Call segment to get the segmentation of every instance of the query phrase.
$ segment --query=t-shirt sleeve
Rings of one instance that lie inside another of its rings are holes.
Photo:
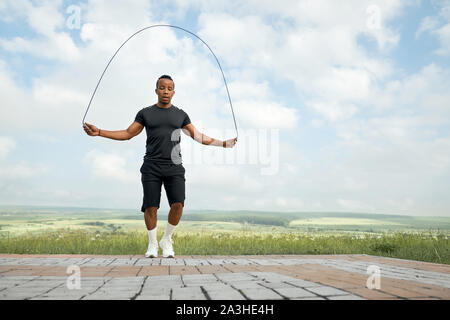
[[[141,109],[137,114],[135,118],[135,121],[139,123],[144,126],[145,126],[145,120],[143,114],[143,109]]]
[[[185,111],[184,114],[185,116],[182,124],[182,128],[183,127],[191,123],[191,121],[187,113]]]

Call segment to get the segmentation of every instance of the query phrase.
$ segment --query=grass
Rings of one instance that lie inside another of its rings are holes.
[[[380,214],[317,212],[268,212],[246,211],[196,211],[183,213],[182,226],[174,233],[174,245],[177,255],[209,255],[332,254],[366,254],[440,263],[450,265],[450,217],[418,217]],[[50,207],[0,207],[0,253],[37,254],[72,254],[143,255],[147,248],[148,240],[142,215],[135,210]],[[158,237],[162,236],[167,219],[167,214],[162,212],[158,214]]]
[[[174,234],[174,249],[178,255],[244,255],[297,254],[365,254],[431,262],[446,264],[450,264],[450,243],[448,235],[436,233],[403,233],[399,232],[380,234],[339,234],[284,232],[273,233],[269,232],[257,232],[245,230],[232,232],[185,232],[181,230]],[[121,255],[142,254],[147,250],[148,239],[145,231],[127,231],[95,232],[87,230],[66,228],[53,231],[34,233],[29,232],[15,236],[3,235],[0,239],[0,253],[33,254],[92,254]],[[158,238],[162,236],[162,228],[160,228]]]

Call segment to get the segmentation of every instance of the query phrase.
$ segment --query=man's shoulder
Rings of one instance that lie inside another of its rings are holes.
[[[186,114],[186,112],[181,108],[174,105],[171,106],[175,108],[173,109],[178,112]]]
[[[140,110],[138,111],[142,113],[148,112],[154,109],[155,105],[151,105],[146,107],[145,107]]]

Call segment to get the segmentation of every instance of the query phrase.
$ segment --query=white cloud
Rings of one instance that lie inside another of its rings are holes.
[[[13,138],[0,136],[0,159],[5,158],[10,152],[10,151],[14,149],[16,145],[16,143]]]
[[[416,32],[416,38],[418,38],[422,33],[427,32],[437,37],[440,43],[440,47],[434,52],[438,55],[445,56],[450,55],[450,3],[447,1],[443,1],[438,3],[439,9],[440,9],[438,14],[434,16],[427,16],[422,19],[420,26]]]
[[[137,181],[136,176],[139,174],[135,172],[131,172],[127,170],[127,162],[124,158],[119,155],[110,153],[106,153],[101,151],[96,150],[92,150],[86,154],[83,161],[86,165],[91,166],[92,172],[94,175],[102,178],[107,179],[115,180],[126,183],[135,182]]]
[[[65,18],[60,11],[62,3],[61,1],[41,1],[34,6],[32,2],[22,1],[20,6],[12,2],[8,2],[3,10],[15,15],[24,16],[26,21],[33,31],[40,35],[36,38],[31,40],[26,38],[18,37],[11,39],[0,38],[0,47],[7,51],[16,52],[25,52],[35,56],[66,61],[75,61],[79,59],[80,53],[69,34],[65,32],[58,32],[64,25]]]
[[[64,25],[64,16],[60,13],[59,8],[60,10],[63,1],[59,0],[57,1],[40,1],[37,6],[28,6],[27,14],[28,22],[31,28],[35,31],[46,36],[50,37],[54,36],[55,29],[60,28]]]
[[[25,162],[21,162],[13,165],[3,165],[0,169],[0,177],[11,182],[15,179],[24,179],[44,174],[48,172],[48,168],[46,166],[42,165],[29,164]]]
[[[415,34],[416,39],[420,37],[422,33],[429,31],[435,30],[439,24],[439,19],[436,17],[428,16],[424,18],[423,18],[418,29]]]
[[[337,101],[324,101],[319,100],[315,101],[309,101],[307,105],[312,108],[329,121],[334,122],[344,120],[350,118],[358,112],[358,108],[353,104],[341,103]]]
[[[439,38],[439,40],[441,44],[441,48],[440,48],[435,52],[439,55],[445,56],[450,55],[450,23],[449,23],[435,31],[435,33]]]
[[[345,189],[352,191],[359,191],[367,189],[367,182],[362,182],[352,177],[347,176],[347,177],[344,178],[344,185]]]
[[[298,111],[293,108],[288,108],[274,102],[259,100],[240,100],[235,102],[237,113],[236,115],[241,122],[241,126],[247,127],[268,128],[295,128],[298,124],[299,118]]]
[[[0,39],[0,45],[4,50],[12,52],[23,52],[40,57],[51,59],[56,59],[64,61],[75,61],[79,59],[80,55],[79,49],[74,45],[72,38],[67,34],[61,33],[59,34],[55,34],[51,37],[51,41],[33,40],[28,40],[18,37],[16,37],[11,40]]]

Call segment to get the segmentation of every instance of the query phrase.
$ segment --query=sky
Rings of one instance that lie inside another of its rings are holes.
[[[185,210],[227,210],[353,212],[450,217],[450,1],[386,0],[322,1],[258,0],[236,1],[175,0],[170,2],[136,0],[130,1],[57,1],[0,0],[0,205],[37,205],[140,209],[142,202],[142,187],[139,172],[145,152],[145,131],[127,142],[87,136],[82,129],[82,119],[95,86],[108,61],[123,42],[137,30],[156,24],[172,24],[189,30],[199,36],[211,47],[221,64],[227,81],[238,129],[236,133],[224,82],[216,61],[204,44],[190,34],[174,28],[153,28],[139,34],[123,47],[109,67],[92,102],[86,121],[106,130],[124,130],[133,122],[138,111],[157,102],[154,83],[161,74],[170,74],[175,82],[175,94],[172,103],[186,112],[197,129],[208,136],[222,140],[238,137],[238,142],[232,150],[203,145],[182,134],[181,149],[186,175]],[[163,186],[160,211],[167,211],[169,207]]]

